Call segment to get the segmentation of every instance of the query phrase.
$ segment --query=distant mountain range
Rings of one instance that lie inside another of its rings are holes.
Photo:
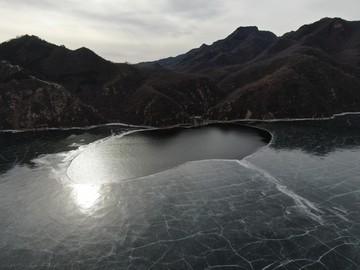
[[[103,59],[88,49],[83,48],[73,51],[61,46],[51,44],[37,37],[27,35],[0,44],[0,129],[11,129],[84,126],[112,122],[158,126],[192,123],[193,119],[216,120],[247,119],[278,119],[324,117],[343,112],[360,111],[360,21],[348,21],[338,18],[325,18],[312,24],[302,26],[296,31],[287,33],[281,37],[266,31],[259,31],[257,27],[241,27],[226,38],[215,42],[211,45],[205,45],[178,56],[134,65],[113,63]]]

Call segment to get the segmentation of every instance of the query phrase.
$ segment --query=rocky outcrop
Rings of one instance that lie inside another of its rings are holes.
[[[3,60],[0,63],[0,122],[0,129],[18,129],[56,127],[69,127],[80,126],[104,123],[105,121],[93,107],[85,105],[75,98],[64,88],[60,85],[40,80],[25,73],[19,66],[15,66]]]

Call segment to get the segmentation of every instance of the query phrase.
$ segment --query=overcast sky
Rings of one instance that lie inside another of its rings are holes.
[[[101,56],[111,61],[136,63],[142,61],[154,60],[183,53],[204,43],[209,44],[230,34],[238,27],[252,25],[258,26],[262,30],[268,30],[280,35],[292,30],[297,30],[301,25],[311,23],[325,17],[341,17],[347,20],[360,20],[360,0],[223,0],[88,0],[84,1],[74,0],[0,0],[0,42],[25,34],[36,35],[49,42],[75,49],[84,46],[89,48]]]

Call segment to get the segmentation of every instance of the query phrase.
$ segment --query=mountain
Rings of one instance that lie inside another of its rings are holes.
[[[336,113],[355,111],[360,111],[360,22],[349,22],[337,18],[333,19],[325,18],[313,24],[303,26],[297,31],[288,33],[278,39],[258,56],[244,67],[228,69],[228,74],[218,83],[219,87],[228,93],[227,97],[209,111],[209,117],[221,119],[252,118],[262,119],[318,117],[330,116]]]
[[[144,67],[163,68],[188,74],[196,74],[199,76],[204,76],[210,78],[216,85],[230,72],[225,69],[230,68],[240,69],[263,52],[267,48],[273,44],[277,38],[275,34],[267,31],[259,31],[257,27],[240,27],[226,38],[215,42],[211,45],[203,44],[200,48],[193,49],[186,53],[175,57],[171,57],[152,62],[141,63],[137,66]]]
[[[221,91],[209,79],[197,76],[182,74],[167,70],[156,70],[140,68],[126,64],[116,64],[103,59],[88,49],[82,48],[73,51],[61,46],[51,44],[37,37],[28,35],[0,44],[0,56],[10,64],[21,67],[23,74],[37,81],[45,81],[52,85],[56,85],[68,93],[68,97],[95,110],[102,121],[91,122],[95,124],[101,122],[122,122],[131,124],[154,125],[158,126],[171,125],[190,121],[191,117],[203,114],[220,100]],[[72,125],[81,126],[90,125],[86,120],[70,123],[58,121],[59,123],[22,121],[17,125],[13,125],[14,128],[30,128],[42,126],[67,126]],[[14,77],[10,82],[17,85],[16,89],[5,83],[1,86],[19,99],[26,99],[19,89],[26,89],[30,82],[26,80],[21,80]],[[5,128],[9,126],[8,122],[0,120],[0,128]],[[13,110],[6,102],[2,110],[5,112]]]
[[[324,117],[343,112],[360,111],[360,21],[349,22],[339,18],[324,18],[312,24],[302,26],[297,30],[278,37],[268,32],[260,31],[255,27],[241,27],[225,39],[214,43],[209,46],[202,46],[178,57],[159,60],[155,64],[174,71],[202,75],[212,80],[226,96],[206,113],[206,118],[222,120],[237,119],[271,119]],[[207,52],[216,52],[215,55],[233,55],[233,61],[215,62],[218,57],[206,58]],[[205,61],[212,63],[204,65],[196,65]],[[234,51],[235,43],[239,46]],[[230,47],[223,44],[234,44]]]
[[[225,66],[245,64],[252,60],[272,44],[277,38],[275,34],[265,31],[259,31],[257,27],[239,27],[238,29],[226,38],[215,42],[211,46],[204,44],[198,48],[192,50],[185,54],[160,60],[156,62],[164,67],[172,70],[207,74],[220,69]]]
[[[113,63],[105,60],[86,48],[70,50],[63,46],[54,45],[34,36],[24,36],[0,44],[0,129],[69,126],[84,126],[92,124],[114,122],[159,126],[189,123],[198,118],[223,120],[238,119],[266,119],[324,117],[343,112],[360,111],[360,21],[348,21],[338,18],[324,18],[314,23],[300,27],[297,31],[290,32],[278,37],[271,32],[261,31],[256,27],[240,27],[227,37],[210,45],[205,45],[178,56],[134,65]]]
[[[107,122],[101,116],[95,108],[84,104],[77,98],[71,95],[65,88],[60,85],[38,79],[25,73],[23,69],[4,60],[0,60],[0,125],[1,129],[13,129],[51,127],[57,127],[80,126],[98,124]]]

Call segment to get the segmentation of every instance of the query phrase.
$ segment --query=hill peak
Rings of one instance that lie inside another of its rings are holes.
[[[360,27],[359,22],[353,21],[355,22],[350,22],[343,19],[337,17],[333,18],[326,17],[321,19],[318,21],[311,24],[307,24],[302,26],[296,31],[291,32],[284,35],[284,37],[288,37],[292,38],[299,39],[305,36],[312,35],[316,35],[327,36],[341,32],[351,30],[357,25]]]
[[[241,26],[237,28],[232,34],[232,35],[235,34],[249,34],[255,32],[259,32],[259,30],[257,26]]]

